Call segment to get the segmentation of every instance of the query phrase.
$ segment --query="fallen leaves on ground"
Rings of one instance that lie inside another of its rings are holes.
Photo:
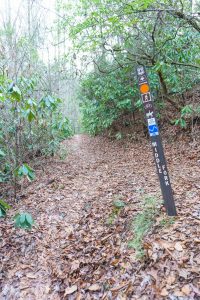
[[[128,248],[128,243],[132,237],[131,225],[135,215],[140,211],[140,204],[144,196],[150,194],[160,199],[160,191],[150,146],[147,141],[143,141],[133,143],[112,141],[102,137],[91,138],[81,134],[66,142],[69,152],[67,160],[49,159],[37,167],[37,180],[23,191],[23,199],[11,210],[10,215],[14,215],[16,211],[26,211],[32,214],[37,224],[30,232],[14,228],[9,218],[0,221],[1,228],[0,235],[1,248],[0,257],[1,262],[0,271],[0,296],[1,300],[20,299],[53,299],[85,300],[106,299],[139,299],[143,300],[154,299],[168,299],[173,300],[200,299],[200,284],[199,271],[200,267],[199,240],[200,223],[199,178],[199,148],[184,142],[181,146],[179,142],[171,144],[165,143],[166,156],[169,163],[169,170],[179,215],[173,224],[161,227],[160,222],[164,216],[162,209],[154,227],[144,240],[144,247],[146,255],[143,261],[137,260],[133,249]],[[112,221],[110,217],[113,212],[113,203],[117,200],[122,200],[126,205]],[[189,152],[191,159],[186,159]]]

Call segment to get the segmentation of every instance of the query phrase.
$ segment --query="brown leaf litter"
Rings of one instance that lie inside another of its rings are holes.
[[[156,224],[150,234],[146,236],[144,243],[146,258],[143,262],[135,259],[134,250],[128,248],[128,242],[132,238],[131,223],[134,217],[140,209],[140,202],[145,195],[152,195],[160,199],[160,191],[150,146],[148,141],[144,141],[131,143],[118,141],[111,141],[104,137],[91,138],[84,135],[79,135],[66,142],[69,154],[64,162],[57,158],[45,160],[44,166],[37,167],[37,180],[27,187],[24,193],[23,198],[11,211],[7,219],[0,221],[0,258],[1,262],[0,271],[0,299],[4,300],[21,299],[37,300],[76,299],[92,300],[99,299],[139,299],[143,300],[156,299],[184,300],[195,299],[200,299],[200,254],[199,250],[200,212],[199,169],[200,165],[199,148],[191,146],[186,140],[182,143],[164,143],[173,188],[179,215],[173,224],[167,227],[159,225],[159,218],[163,218],[162,209]],[[36,226],[29,232],[14,228],[10,217],[17,211],[26,211],[32,214],[36,222]],[[112,204],[113,200],[123,200],[126,204],[112,224],[108,224],[108,220],[113,208]]]

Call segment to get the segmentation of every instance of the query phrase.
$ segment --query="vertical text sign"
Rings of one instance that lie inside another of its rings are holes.
[[[165,206],[169,216],[173,216],[177,215],[171,186],[168,172],[165,158],[161,140],[155,111],[154,106],[151,95],[146,72],[145,67],[141,66],[137,68],[137,75],[142,101],[144,108],[145,117],[146,119],[152,147],[157,170]]]

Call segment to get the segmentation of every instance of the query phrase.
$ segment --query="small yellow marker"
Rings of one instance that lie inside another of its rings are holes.
[[[149,85],[145,83],[145,84],[140,85],[140,90],[141,94],[145,94],[149,92],[150,88],[149,90]]]

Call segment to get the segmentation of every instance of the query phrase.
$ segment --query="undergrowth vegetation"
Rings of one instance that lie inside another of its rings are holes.
[[[161,214],[161,204],[156,197],[146,196],[143,200],[140,211],[135,217],[132,223],[131,228],[133,235],[133,239],[129,241],[128,245],[129,247],[134,249],[136,258],[140,260],[140,259],[144,259],[146,257],[146,253],[144,248],[145,238],[149,234],[150,234],[157,228],[158,230],[164,227],[164,228],[169,227],[174,224],[174,223],[176,219],[175,217],[169,217],[165,214]]]
[[[145,197],[143,203],[142,202],[141,212],[137,214],[133,222],[132,227],[134,238],[129,243],[129,247],[131,247],[135,249],[136,256],[139,260],[143,258],[145,254],[143,246],[144,240],[145,235],[152,229],[156,221],[156,215],[157,217],[159,211],[158,202],[156,198],[152,197]]]
[[[14,223],[15,227],[25,229],[31,229],[34,223],[34,221],[30,213],[24,212],[26,213],[17,213],[13,218]],[[12,209],[11,208],[11,206],[6,202],[0,199],[0,218],[5,218],[7,215],[8,210]]]
[[[40,156],[53,156],[59,149],[62,140],[71,136],[72,132],[69,120],[61,113],[62,103],[61,99],[49,94],[45,94],[38,97],[35,92],[37,83],[34,79],[20,78],[16,84],[5,77],[1,77],[0,82],[0,168],[0,182],[3,183],[10,181],[14,187],[15,199],[16,197],[16,191],[18,182],[23,178],[27,178],[30,182],[35,176],[34,170],[29,166],[29,162]]]

